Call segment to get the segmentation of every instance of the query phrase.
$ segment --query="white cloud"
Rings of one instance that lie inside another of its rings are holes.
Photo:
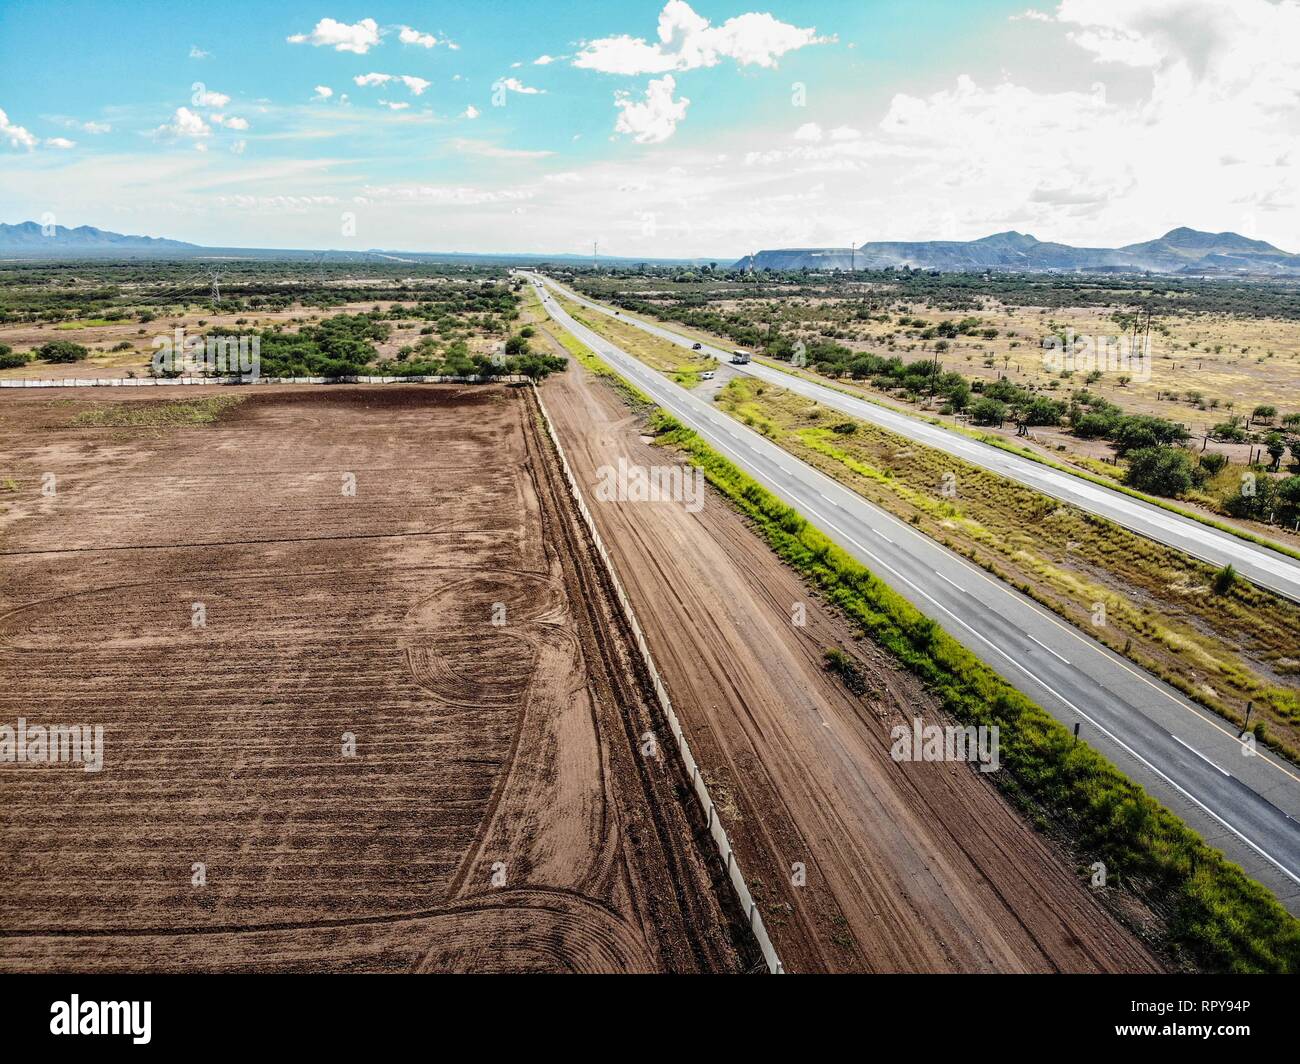
[[[47,146],[62,149],[70,149],[75,147],[75,142],[66,138],[60,137],[55,137],[51,138],[46,138],[43,143]]]
[[[428,88],[431,83],[424,79],[411,75],[396,75],[373,72],[363,75],[355,76],[353,80],[360,87],[371,87],[386,84],[391,81],[398,80],[402,82],[413,95],[420,95]]]
[[[200,48],[196,45],[191,45],[189,52],[189,58],[199,60],[210,57],[210,53]]]
[[[555,152],[546,150],[511,149],[484,140],[459,138],[451,142],[452,146],[459,154],[501,159],[538,159],[550,156]]]
[[[658,42],[652,43],[626,34],[588,42],[574,58],[573,66],[609,73],[628,75],[682,71],[715,66],[726,57],[742,66],[755,65],[770,69],[783,54],[809,45],[828,42],[834,38],[819,37],[814,28],[801,28],[779,21],[769,14],[749,13],[736,16],[717,26],[698,14],[683,0],[668,0],[658,18]]]
[[[400,26],[399,39],[401,43],[431,49],[439,43],[437,38],[432,34],[420,32],[408,26]]]
[[[411,105],[407,102],[392,102],[382,99],[378,101],[380,106],[384,106],[394,111],[399,111],[408,109]]]
[[[246,148],[247,144],[246,140],[241,139],[232,143],[230,150],[234,155],[242,155]]]
[[[403,205],[415,203],[433,206],[464,206],[508,204],[532,198],[532,190],[514,188],[498,189],[487,189],[463,186],[406,186],[365,186],[356,202],[368,204],[394,204]]]
[[[854,128],[846,126],[839,126],[831,130],[829,135],[832,141],[840,142],[851,141],[859,139],[862,135],[860,131]]]
[[[155,136],[172,137],[204,138],[211,134],[211,129],[202,116],[186,107],[181,107],[176,109],[171,122],[160,126],[154,131]]]
[[[526,95],[545,94],[546,90],[536,88],[527,86],[518,79],[513,77],[501,79],[495,84],[508,91]]]
[[[539,56],[533,61],[533,65],[549,65],[566,57],[557,57],[545,54]]]
[[[1030,8],[1018,14],[1012,15],[1009,17],[1011,21],[1028,21],[1049,22],[1053,21],[1052,15],[1039,10]]]
[[[822,128],[816,122],[809,122],[802,125],[795,130],[794,137],[797,140],[807,142],[818,142],[822,140],[823,136]]]
[[[678,122],[684,119],[690,100],[684,97],[674,100],[675,80],[670,74],[658,79],[652,79],[649,83],[643,100],[635,101],[625,92],[615,93],[615,105],[620,111],[614,131],[632,136],[637,143],[660,143],[672,136]]]
[[[962,204],[961,215],[948,214],[960,236],[980,235],[963,228],[1002,218],[1041,237],[1088,244],[1124,243],[1180,225],[1216,230],[1231,229],[1286,245],[1300,236],[1293,216],[1289,233],[1278,227],[1278,213],[1292,211],[1287,190],[1300,186],[1300,161],[1290,155],[1300,136],[1295,85],[1300,84],[1300,57],[1291,43],[1300,38],[1300,4],[1242,0],[1227,5],[1210,0],[1066,0],[1055,11],[1063,46],[1076,45],[1103,69],[1122,68],[1110,93],[1101,81],[1087,89],[1036,90],[1008,81],[989,86],[961,76],[954,87],[920,96],[897,94],[879,128],[879,137],[856,148],[886,145],[910,155],[911,186]],[[921,196],[900,191],[894,216],[938,221]],[[835,161],[844,162],[856,145],[845,144]],[[1260,215],[1274,214],[1264,233]]]
[[[213,123],[222,127],[234,130],[243,131],[249,129],[249,123],[243,117],[229,116],[230,117],[220,114],[213,114],[209,116]]]
[[[467,119],[477,119],[480,115],[480,111],[472,105],[468,105],[462,116]]]
[[[220,108],[226,106],[230,101],[230,97],[224,94],[207,90],[200,82],[191,99],[191,103],[197,107],[203,107]]]
[[[307,43],[317,47],[332,47],[335,51],[365,54],[380,42],[379,26],[374,19],[366,18],[354,24],[341,23],[331,18],[321,18],[310,34],[296,34],[288,37],[287,41],[294,44]]]
[[[1241,83],[1257,73],[1263,81],[1288,81],[1292,87],[1298,61],[1294,47],[1300,28],[1300,4],[1293,2],[1272,3],[1267,0],[1233,0],[1232,4],[1213,0],[1133,0],[1123,3],[1112,0],[1064,0],[1057,9],[1056,21],[1071,28],[1068,37],[1100,62],[1155,69],[1168,74],[1180,68],[1194,79]],[[1294,107],[1294,88],[1289,98]]]
[[[311,99],[318,101],[328,100],[334,95],[334,91],[331,87],[323,85],[317,85],[314,88],[315,95]]]
[[[48,116],[50,120],[66,128],[76,130],[93,135],[99,135],[106,134],[112,131],[111,124],[95,120],[82,121],[66,116]]]

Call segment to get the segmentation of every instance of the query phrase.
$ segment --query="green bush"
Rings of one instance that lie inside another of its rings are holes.
[[[1007,409],[1005,403],[993,398],[983,397],[970,406],[970,414],[972,422],[977,425],[990,426],[1001,426],[1006,417]]]
[[[0,369],[6,369],[15,368],[26,365],[29,360],[29,356],[25,353],[14,352],[8,345],[0,344]]]
[[[1209,452],[1200,455],[1199,466],[1208,478],[1214,476],[1223,470],[1228,465],[1228,458],[1225,454]]]
[[[70,363],[86,359],[90,353],[86,347],[67,340],[51,340],[35,350],[38,358],[50,363]]]
[[[1193,468],[1191,459],[1185,451],[1171,447],[1154,446],[1141,448],[1131,451],[1128,456],[1129,465],[1124,479],[1125,484],[1140,491],[1171,497],[1176,497],[1190,490],[1193,484]]]
[[[1212,589],[1215,594],[1222,595],[1227,593],[1237,583],[1237,575],[1233,566],[1229,564],[1216,572],[1212,582]]]

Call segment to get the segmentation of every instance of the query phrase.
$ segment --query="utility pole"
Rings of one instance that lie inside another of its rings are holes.
[[[221,274],[221,270],[211,270],[212,292],[212,300],[215,308],[220,304],[220,293],[219,282]]]

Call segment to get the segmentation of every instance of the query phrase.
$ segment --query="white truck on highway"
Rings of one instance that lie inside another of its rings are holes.
[[[751,356],[749,352],[739,349],[734,349],[730,360],[732,364],[746,364],[750,362]]]

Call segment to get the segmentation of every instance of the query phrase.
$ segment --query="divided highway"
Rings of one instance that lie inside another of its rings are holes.
[[[1247,756],[1233,729],[1030,600],[693,395],[571,317],[545,290],[551,280],[524,272],[538,290],[551,317],[729,459],[800,512],[1012,684],[1070,727],[1081,724],[1081,736],[1277,895],[1291,912],[1300,914],[1300,774],[1268,753]]]
[[[925,421],[792,374],[753,362],[733,368],[977,465],[1115,523],[1216,566],[1232,564],[1237,572],[1260,586],[1300,602],[1300,560],[1079,477],[936,426]],[[617,315],[618,320],[689,350],[693,341],[667,328],[626,315]],[[612,310],[558,285],[566,297],[596,312],[615,317]],[[727,363],[731,352],[703,343],[701,350]]]

